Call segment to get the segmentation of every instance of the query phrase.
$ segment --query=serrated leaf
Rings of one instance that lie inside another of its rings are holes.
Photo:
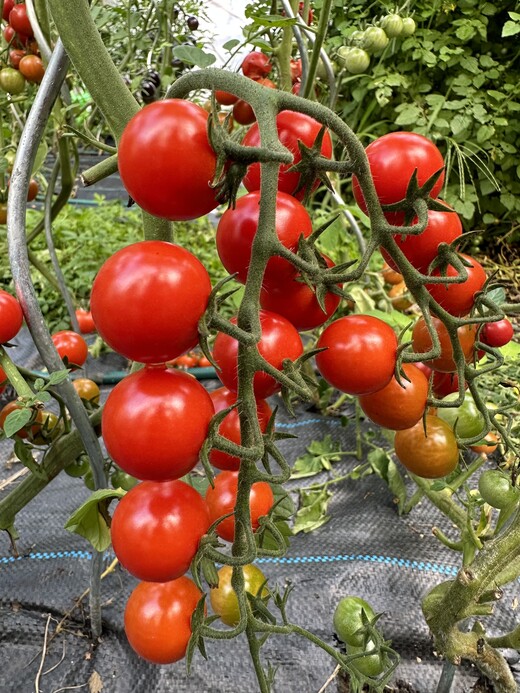
[[[516,34],[520,33],[520,24],[513,21],[508,20],[504,24],[501,35],[503,38],[516,35]]]
[[[293,531],[296,534],[300,532],[308,533],[317,529],[329,521],[330,517],[327,513],[328,506],[332,493],[326,489],[320,489],[322,490],[300,491],[300,508],[296,515]]]
[[[110,529],[106,517],[106,509],[110,500],[114,498],[122,498],[126,492],[122,490],[106,489],[101,489],[96,491],[70,516],[65,525],[65,529],[72,533],[76,533],[88,540],[97,551],[104,551],[111,545]]]
[[[200,49],[194,46],[177,46],[172,49],[173,55],[184,63],[194,65],[201,68],[205,68],[213,64],[216,60],[216,58],[213,54],[207,53]]]
[[[407,496],[405,483],[396,464],[387,452],[381,448],[371,450],[368,456],[368,460],[375,473],[386,482],[390,490],[394,495],[398,502],[398,507],[400,511],[404,508]]]
[[[49,380],[48,381],[49,385],[57,385],[63,382],[68,378],[69,370],[64,369],[59,371],[52,372],[49,376]]]
[[[25,426],[31,419],[33,414],[31,409],[25,408],[17,409],[9,413],[5,420],[3,427],[6,437],[11,437]]]
[[[341,449],[339,443],[333,441],[331,435],[327,434],[321,441],[315,440],[310,443],[305,454],[296,460],[292,468],[291,478],[302,478],[315,475],[325,470],[331,470],[331,463],[341,459]]]

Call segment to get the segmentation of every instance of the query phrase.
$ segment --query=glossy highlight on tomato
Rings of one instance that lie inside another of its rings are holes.
[[[457,283],[440,284],[438,283],[425,285],[433,299],[449,313],[455,316],[463,316],[469,314],[474,304],[476,293],[482,289],[486,281],[487,276],[485,271],[481,264],[476,260],[465,254],[460,254],[460,258],[470,264],[465,267],[467,273],[467,277],[464,281]],[[433,271],[431,276],[439,277],[443,276],[450,277],[456,277],[460,274],[452,265],[448,265],[445,272],[441,273],[439,267]]]
[[[480,340],[487,345],[495,348],[504,346],[512,340],[514,335],[514,331],[512,323],[506,318],[496,321],[485,323],[480,333]]]
[[[456,469],[459,459],[459,452],[455,435],[448,423],[436,416],[428,413],[424,418],[412,427],[408,429],[397,431],[394,441],[395,453],[402,465],[409,471],[423,478],[440,478],[448,475]]]
[[[88,354],[88,346],[83,337],[75,332],[70,330],[65,330],[54,333],[51,337],[61,359],[66,360],[70,367],[81,367],[86,361]]]
[[[17,299],[6,291],[0,289],[0,344],[4,344],[11,341],[18,333],[22,326],[24,317],[20,303]]]

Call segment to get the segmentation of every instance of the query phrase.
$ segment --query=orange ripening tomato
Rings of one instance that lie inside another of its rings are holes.
[[[439,356],[433,359],[424,361],[425,364],[434,370],[449,373],[454,373],[457,369],[457,365],[453,357],[453,350],[448,331],[440,319],[432,317],[433,326],[439,338],[441,352]],[[412,333],[412,340],[413,350],[418,353],[428,353],[432,348],[433,342],[424,319],[421,316],[414,326]],[[476,335],[476,325],[462,325],[457,332],[458,340],[460,344],[466,363],[471,362],[474,356],[474,346]]]
[[[412,427],[408,429],[397,431],[394,442],[395,453],[402,465],[409,471],[423,478],[442,478],[454,471],[459,461],[459,450],[454,432],[447,423],[435,415],[427,414],[424,419],[419,421]]]

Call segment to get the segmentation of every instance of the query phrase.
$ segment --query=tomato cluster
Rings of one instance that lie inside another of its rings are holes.
[[[45,70],[28,16],[26,4],[22,3],[15,4],[13,0],[5,0],[3,4],[2,18],[7,22],[3,29],[3,36],[9,48],[9,66],[0,69],[0,89],[12,95],[17,95],[24,91],[26,81],[39,84],[43,77]]]

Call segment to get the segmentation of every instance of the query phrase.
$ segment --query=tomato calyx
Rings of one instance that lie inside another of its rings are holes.
[[[296,196],[303,191],[303,201],[305,205],[308,202],[311,194],[316,185],[317,180],[321,182],[330,190],[332,190],[332,184],[326,172],[326,166],[331,165],[328,159],[323,163],[322,147],[324,138],[327,130],[324,124],[320,129],[312,147],[307,146],[303,141],[298,140],[298,147],[301,159],[298,163],[293,164],[287,171],[287,173],[300,173],[299,181],[292,194]]]

